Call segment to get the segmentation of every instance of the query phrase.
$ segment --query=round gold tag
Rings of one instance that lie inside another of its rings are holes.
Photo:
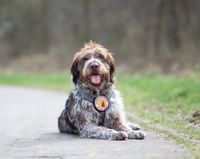
[[[96,109],[100,111],[104,111],[108,108],[109,104],[108,99],[104,96],[100,96],[96,98],[95,101],[95,105]]]

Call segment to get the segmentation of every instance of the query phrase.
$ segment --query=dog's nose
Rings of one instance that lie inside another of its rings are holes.
[[[96,70],[94,69],[98,69],[99,65],[97,62],[94,62],[90,64],[90,68]]]

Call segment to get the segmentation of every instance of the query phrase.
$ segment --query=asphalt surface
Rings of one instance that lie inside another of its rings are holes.
[[[57,119],[64,107],[64,105],[67,95],[59,93],[43,90],[27,88],[0,86],[0,158],[4,159],[17,158],[15,159],[33,158],[44,159],[48,158],[57,159],[112,159],[167,159],[171,159],[192,158],[190,153],[186,151],[183,147],[172,142],[154,133],[146,131],[147,135],[145,140],[137,140],[115,141],[103,140],[87,139],[83,139],[76,135],[60,134],[57,128]]]

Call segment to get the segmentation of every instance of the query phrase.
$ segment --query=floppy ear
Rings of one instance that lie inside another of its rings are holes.
[[[112,53],[109,53],[107,59],[108,57],[108,60],[110,68],[110,82],[113,83],[114,83],[115,79],[114,78],[115,68],[114,59]]]
[[[74,84],[76,84],[79,77],[78,63],[78,60],[76,59],[75,58],[71,67],[72,81],[73,79]]]

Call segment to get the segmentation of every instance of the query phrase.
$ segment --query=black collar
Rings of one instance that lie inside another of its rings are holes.
[[[95,100],[98,96],[93,95],[88,93],[83,89],[78,86],[78,88],[77,86],[78,91],[82,97],[83,98],[93,103],[94,103]],[[108,92],[106,95],[101,95],[104,96],[108,99],[109,102],[113,94],[112,90],[111,90],[109,91]]]

